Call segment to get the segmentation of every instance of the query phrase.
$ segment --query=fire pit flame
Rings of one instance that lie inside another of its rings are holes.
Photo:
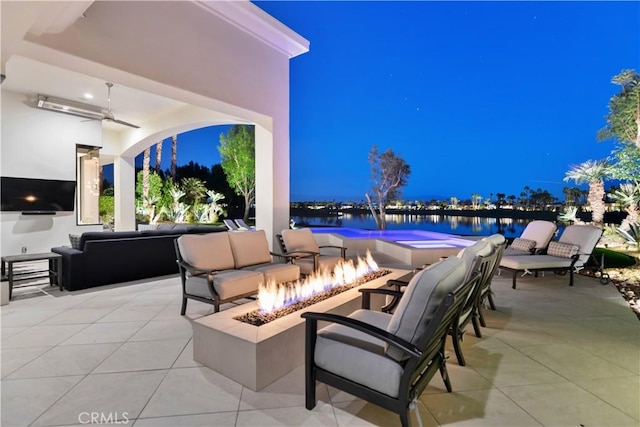
[[[269,281],[266,285],[261,285],[258,294],[259,309],[261,313],[267,314],[309,298],[315,295],[337,287],[350,284],[369,273],[378,271],[379,267],[368,250],[365,257],[358,257],[356,264],[352,260],[342,261],[335,266],[333,272],[325,270],[312,274],[303,280],[299,280],[291,284],[279,286],[273,281]]]

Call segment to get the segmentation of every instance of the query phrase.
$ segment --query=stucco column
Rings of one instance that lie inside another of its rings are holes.
[[[114,185],[115,207],[115,229],[118,231],[132,231],[136,229],[135,216],[135,157],[116,157],[114,160]]]
[[[289,164],[289,144],[288,123],[278,126],[274,126],[274,133],[257,124],[255,126],[256,183],[256,228],[265,230],[271,246],[276,252],[281,251],[274,235],[289,227],[289,181],[290,177]]]

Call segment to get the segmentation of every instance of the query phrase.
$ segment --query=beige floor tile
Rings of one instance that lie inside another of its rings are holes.
[[[14,311],[2,310],[0,326],[3,328],[29,326],[34,326],[63,312],[63,309],[51,309],[51,308],[40,310],[31,308],[27,309],[26,308],[22,311]],[[14,304],[12,301],[10,305]],[[24,306],[26,304],[19,304]]]
[[[558,384],[547,384],[506,387],[500,387],[507,396],[544,425],[555,426],[577,426],[581,425],[588,426],[638,426],[638,420],[632,418],[578,386],[569,382]]]
[[[193,331],[191,324],[188,319],[182,318],[175,318],[170,320],[152,320],[147,323],[134,335],[128,340],[133,341],[147,341],[158,340],[181,339],[187,339],[191,338]]]
[[[89,344],[104,343],[125,342],[141,328],[144,326],[145,322],[138,321],[136,322],[124,322],[102,323],[95,323],[89,326],[83,325],[84,329],[61,343],[61,345]]]
[[[10,349],[2,348],[0,351],[0,366],[2,379],[16,370],[30,362],[45,352],[55,347],[30,347],[28,348],[18,348]]]
[[[508,347],[490,349],[489,350],[474,348],[465,351],[465,358],[467,362],[467,367],[476,371],[488,381],[492,384],[497,386],[563,382],[565,379],[552,370],[533,360],[515,349]]]
[[[1,342],[3,342],[12,336],[18,333],[25,331],[29,327],[27,326],[18,326],[16,327],[2,327],[0,330],[0,338]]]
[[[183,415],[216,412],[223,412],[237,410],[239,406],[242,386],[203,366],[202,368],[188,368],[172,369],[167,375],[143,411],[140,417],[156,417],[172,415]]]
[[[2,345],[3,348],[18,348],[31,347],[54,346],[60,344],[81,331],[89,327],[87,324],[80,324],[78,325],[40,325],[32,327],[7,339]]]
[[[440,425],[451,425],[460,426],[464,425],[487,426],[540,426],[539,422],[497,389],[491,389],[427,395],[423,395],[420,399],[429,410]]]
[[[116,343],[109,344],[96,344],[65,346],[58,346],[53,348],[9,375],[9,379],[20,378],[41,378],[62,376],[81,375],[88,374],[106,358],[118,348],[122,344]]]
[[[213,426],[220,427],[232,427],[236,425],[237,413],[236,411],[227,412],[204,414],[165,417],[147,418],[139,418],[133,422],[133,427],[139,427],[209,427]]]
[[[28,426],[83,378],[82,376],[69,377],[26,379],[21,379],[11,380],[3,379],[1,386],[1,405],[2,409],[0,417],[0,424],[3,426]]]
[[[145,293],[137,296],[132,299],[128,302],[123,305],[123,307],[152,306],[167,306],[177,296],[169,294],[149,294]]]
[[[636,375],[633,376],[597,379],[591,380],[577,380],[576,384],[638,421],[640,426],[640,377]]]
[[[76,424],[83,422],[84,413],[90,413],[95,412],[116,418],[122,419],[126,413],[126,418],[136,418],[139,414],[166,374],[166,371],[148,371],[108,374],[94,374],[86,376],[68,393],[40,417],[34,425],[41,426]]]
[[[148,322],[158,315],[164,308],[163,306],[122,306],[115,309],[97,321],[97,323],[125,322],[132,321],[141,321]]]
[[[193,359],[193,339],[191,338],[171,368],[199,367],[204,365],[202,365],[194,360]]]
[[[256,411],[239,411],[236,426],[248,426],[252,427],[259,426],[263,427],[272,426],[290,426],[294,427],[303,426],[337,426],[336,419],[332,407],[327,404],[322,404],[317,406],[311,412],[303,407],[268,409]]]
[[[182,339],[178,340],[173,340],[142,342],[128,342],[121,344],[119,348],[98,366],[94,369],[93,373],[119,372],[136,371],[159,369],[167,369],[172,366],[187,343],[187,339]]]
[[[605,340],[597,342],[581,343],[576,344],[577,348],[600,358],[606,360],[635,374],[640,376],[640,342],[634,342],[627,339]]]
[[[110,307],[106,308],[81,308],[73,307],[47,320],[46,323],[50,325],[79,324],[94,323],[115,309]]]
[[[447,369],[452,387],[453,391],[462,391],[486,389],[491,388],[492,384],[470,367],[460,366],[453,362],[451,363],[447,363]],[[423,394],[446,393],[446,388],[440,374],[436,373],[423,393]]]
[[[333,404],[338,426],[384,426],[388,427],[401,425],[399,415],[385,409],[362,400],[356,400],[349,402],[344,402]],[[417,426],[430,427],[439,425],[433,416],[422,402],[417,402],[414,408],[410,409],[409,413],[411,426]]]
[[[579,349],[575,346],[568,344],[553,344],[551,345],[545,345],[522,347],[520,350],[529,357],[549,369],[559,373],[563,377],[572,381],[583,379],[590,379],[623,376],[628,376],[633,373],[626,370],[612,363]]]
[[[242,392],[242,396],[240,406],[240,410],[248,410],[305,406],[305,393],[304,366],[300,366],[290,373],[258,392],[255,392],[245,387]],[[326,385],[318,382],[316,385],[316,397],[319,402],[329,402],[329,397]]]

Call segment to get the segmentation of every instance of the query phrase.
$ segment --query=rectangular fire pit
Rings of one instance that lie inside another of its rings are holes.
[[[390,269],[391,273],[293,313],[260,326],[256,326],[236,320],[233,318],[257,309],[258,303],[252,302],[235,307],[195,320],[193,326],[194,360],[239,383],[257,392],[304,363],[304,320],[299,316],[304,312],[325,312],[343,315],[347,315],[360,308],[361,300],[360,288],[378,288],[385,285],[388,280],[396,279],[406,274],[408,270]],[[384,305],[384,297],[380,296],[372,299],[372,307],[377,309]]]

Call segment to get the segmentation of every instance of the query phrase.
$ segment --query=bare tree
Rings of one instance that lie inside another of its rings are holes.
[[[378,230],[386,230],[386,206],[389,201],[399,197],[403,188],[407,183],[410,172],[410,167],[403,159],[395,154],[391,148],[383,153],[379,153],[378,147],[374,145],[369,153],[368,158],[371,167],[373,187],[371,191],[375,199],[375,204],[371,197],[367,192],[365,195],[368,202],[369,208],[375,220]]]

